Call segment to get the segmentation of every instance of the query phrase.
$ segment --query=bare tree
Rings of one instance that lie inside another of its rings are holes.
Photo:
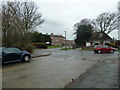
[[[103,32],[107,34],[108,34],[114,30],[118,28],[118,13],[109,13],[108,12],[100,14],[97,18],[92,20],[92,25],[96,31],[97,30],[99,32]]]
[[[34,31],[36,28],[38,26],[43,23],[43,21],[45,20],[41,19],[41,14],[37,12],[38,8],[34,3],[35,2],[6,2],[8,3],[3,3],[2,6],[2,23],[3,41],[4,45],[10,45],[17,44],[18,47],[21,44],[29,43],[31,40],[30,32]]]

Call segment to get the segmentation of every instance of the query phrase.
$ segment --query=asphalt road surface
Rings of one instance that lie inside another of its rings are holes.
[[[117,60],[118,58],[118,52],[110,53],[96,54],[92,51],[82,51],[75,49],[77,50],[67,50],[67,51],[55,49],[49,49],[45,50],[39,50],[37,51],[43,52],[47,52],[52,53],[52,55],[44,57],[40,57],[32,59],[31,60],[30,62],[20,62],[12,64],[4,65],[2,68],[2,88],[63,88],[73,79],[80,77],[78,76],[85,72],[94,65],[95,65],[100,61],[115,59]]]

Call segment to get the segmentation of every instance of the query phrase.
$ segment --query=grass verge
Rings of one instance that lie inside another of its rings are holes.
[[[85,51],[83,50],[88,51],[93,51],[95,49],[79,49],[81,50]]]
[[[48,46],[48,49],[53,48],[61,48],[61,46]]]
[[[114,51],[120,51],[120,49],[116,50]]]
[[[63,49],[59,49],[62,50],[69,50],[74,48],[61,48]]]

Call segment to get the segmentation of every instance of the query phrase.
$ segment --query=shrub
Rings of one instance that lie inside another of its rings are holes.
[[[95,43],[94,45],[99,45],[99,43]]]
[[[35,48],[31,43],[23,44],[24,43],[20,44],[17,43],[9,46],[7,46],[7,45],[3,47],[13,47],[20,48],[18,49],[29,51],[27,52],[32,53],[33,49]]]
[[[111,46],[110,43],[105,43],[105,45]]]
[[[32,52],[35,47],[30,43],[28,44],[26,44],[23,49],[29,52],[29,53],[33,53]]]
[[[72,44],[72,48],[75,49],[76,48],[80,48],[75,44],[76,43]]]
[[[111,41],[110,46],[115,47],[116,46],[114,42],[112,42]]]
[[[33,45],[37,48],[41,48],[46,49],[48,48],[47,44],[43,43],[34,43]]]

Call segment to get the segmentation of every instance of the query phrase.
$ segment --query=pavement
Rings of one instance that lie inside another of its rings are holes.
[[[5,88],[63,88],[67,86],[71,82],[76,81],[77,78],[81,76],[85,76],[89,74],[90,73],[86,74],[88,72],[94,71],[97,67],[100,62],[107,60],[108,60],[109,63],[109,60],[117,60],[118,56],[118,52],[106,54],[94,54],[94,52],[93,51],[89,51],[71,50],[67,50],[67,51],[56,49],[47,49],[43,50],[37,50],[38,52],[51,53],[52,53],[52,55],[45,57],[40,57],[32,58],[32,60],[31,61],[27,63],[23,62],[11,64],[3,66],[2,71],[2,87]],[[11,82],[12,80],[12,84]],[[103,65],[104,67],[104,64]],[[116,82],[115,83],[116,85]]]
[[[31,56],[32,58],[42,57],[42,56],[48,56],[52,54],[50,52],[46,52],[45,49],[42,50],[42,49],[35,49],[33,52]],[[44,51],[43,51],[44,50]]]

